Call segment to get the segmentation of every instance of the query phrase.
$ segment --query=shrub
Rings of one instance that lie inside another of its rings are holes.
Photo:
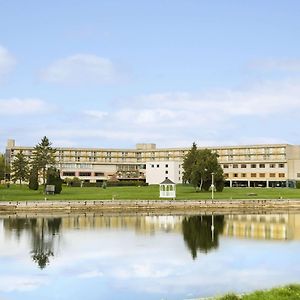
[[[47,179],[46,184],[49,185],[54,185],[55,187],[55,194],[60,194],[62,190],[62,179],[61,179],[59,170],[55,168],[52,167],[47,170]]]

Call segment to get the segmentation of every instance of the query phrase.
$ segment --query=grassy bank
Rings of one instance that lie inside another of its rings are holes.
[[[64,186],[61,194],[57,195],[47,195],[47,199],[56,200],[107,200],[111,199],[134,200],[152,200],[159,199],[159,193],[157,184],[152,186],[136,187],[132,186],[128,187],[107,187],[106,189],[94,187],[70,187]],[[215,193],[215,199],[229,199],[227,200],[242,199],[300,199],[300,189],[280,188],[225,188],[223,192],[219,193]],[[6,188],[3,184],[0,188],[0,201],[43,200],[45,197],[42,187],[37,191],[29,190],[27,186],[11,185],[10,188]],[[211,199],[211,192],[195,192],[193,187],[185,185],[177,185],[177,195],[176,199],[180,200]]]
[[[216,300],[296,300],[300,299],[300,285],[296,284],[294,285],[290,285],[282,287],[264,291],[257,291],[250,294],[245,295],[241,296],[238,296],[234,294],[229,294],[224,296],[220,298],[216,298]]]

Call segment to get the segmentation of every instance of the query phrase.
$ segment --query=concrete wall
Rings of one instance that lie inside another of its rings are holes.
[[[182,175],[181,164],[177,161],[154,161],[146,163],[146,182],[149,184],[158,184],[165,180],[167,178],[177,184],[182,182]]]

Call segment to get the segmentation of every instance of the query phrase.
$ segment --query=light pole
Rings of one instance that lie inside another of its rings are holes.
[[[212,177],[211,192],[211,197],[213,201],[214,199],[214,174],[212,171],[211,175]]]

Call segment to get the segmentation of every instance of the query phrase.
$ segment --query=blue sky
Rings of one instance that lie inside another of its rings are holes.
[[[161,147],[178,146],[190,146],[194,140],[200,145],[222,145],[272,143],[285,143],[298,144],[300,97],[300,2],[295,0],[247,1],[156,0],[148,1],[129,0],[87,1],[0,1],[0,150],[4,151],[7,138],[15,138],[18,145],[35,145],[44,135],[48,136],[55,146],[110,147],[131,147],[140,142],[152,142]]]

